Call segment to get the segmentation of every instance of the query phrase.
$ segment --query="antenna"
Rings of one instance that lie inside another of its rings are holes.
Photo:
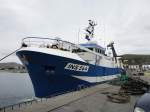
[[[80,33],[80,29],[79,27],[78,34],[78,45],[79,43]]]
[[[106,46],[106,34],[105,27],[105,23],[103,23],[104,25],[104,46]]]

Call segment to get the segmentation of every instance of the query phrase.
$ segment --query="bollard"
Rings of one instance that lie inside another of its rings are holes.
[[[13,109],[13,104],[12,106],[12,111]]]
[[[19,104],[19,109],[20,107],[20,102]]]

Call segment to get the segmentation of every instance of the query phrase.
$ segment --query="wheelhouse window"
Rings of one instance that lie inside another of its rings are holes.
[[[88,52],[82,49],[73,49],[72,52],[77,53],[84,52]]]
[[[88,49],[93,51],[93,48],[88,48]]]
[[[98,49],[96,47],[95,52],[102,54],[106,53],[105,52],[104,50]]]

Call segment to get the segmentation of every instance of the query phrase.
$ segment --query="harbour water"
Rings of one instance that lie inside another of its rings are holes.
[[[12,73],[4,72],[0,72],[0,107],[1,107],[14,104],[27,100],[34,98],[34,92],[32,84],[28,74],[26,73]]]

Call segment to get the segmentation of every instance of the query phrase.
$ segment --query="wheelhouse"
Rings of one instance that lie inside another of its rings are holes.
[[[83,43],[85,44],[81,44],[79,45],[89,49],[90,50],[100,54],[103,54],[104,56],[105,52],[105,48],[104,48],[99,45],[95,43]]]

